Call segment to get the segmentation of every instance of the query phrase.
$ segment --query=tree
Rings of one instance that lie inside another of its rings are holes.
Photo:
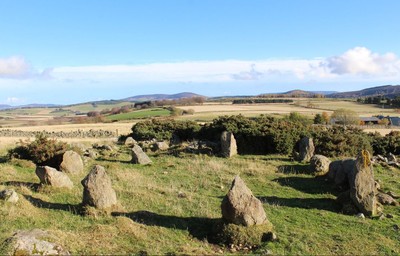
[[[323,124],[324,122],[324,120],[321,114],[316,114],[314,118],[314,124]]]
[[[351,110],[342,108],[334,111],[331,117],[331,118],[335,119],[335,123],[337,124],[348,125],[357,125],[360,123],[360,119],[357,113]]]

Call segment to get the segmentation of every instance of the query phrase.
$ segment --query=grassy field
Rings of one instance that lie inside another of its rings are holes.
[[[34,166],[24,161],[0,163],[0,189],[13,188],[21,195],[21,199],[16,205],[0,202],[0,242],[12,235],[15,230],[37,228],[49,230],[56,234],[59,242],[68,248],[72,254],[169,254],[227,254],[232,252],[229,247],[209,242],[205,234],[221,217],[220,205],[222,198],[228,191],[234,176],[239,174],[257,197],[261,199],[268,218],[272,223],[279,240],[275,242],[265,242],[249,251],[236,251],[235,254],[253,253],[260,254],[272,253],[286,255],[300,254],[304,255],[385,254],[400,254],[400,234],[398,228],[400,213],[400,207],[386,206],[384,212],[394,215],[394,219],[363,219],[342,214],[338,210],[335,200],[338,191],[323,178],[316,178],[307,174],[308,166],[291,161],[285,156],[276,155],[254,156],[239,156],[229,159],[199,155],[181,154],[177,157],[165,154],[150,154],[154,164],[150,166],[137,166],[129,163],[130,157],[127,148],[120,148],[118,157],[106,155],[96,160],[87,160],[84,173],[70,176],[76,186],[70,190],[47,187],[37,188],[38,179],[34,173]],[[120,204],[111,215],[86,216],[79,214],[79,204],[82,199],[82,187],[79,183],[94,164],[103,165],[110,176]],[[390,190],[400,195],[400,170],[375,166],[375,175],[385,191]],[[3,147],[2,155],[6,154]]]
[[[151,109],[146,109],[134,111],[128,113],[124,113],[113,115],[107,116],[106,118],[107,120],[116,121],[132,120],[137,119],[151,118],[158,117],[169,116],[171,112],[169,110],[160,108],[155,108]]]

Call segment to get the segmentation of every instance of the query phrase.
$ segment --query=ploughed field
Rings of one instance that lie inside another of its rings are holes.
[[[2,148],[1,155],[4,159],[0,165],[0,190],[12,188],[21,196],[16,205],[0,201],[0,242],[7,240],[16,230],[44,229],[56,235],[55,241],[74,254],[170,254],[264,254],[304,254],[308,255],[355,254],[400,254],[400,208],[395,206],[384,206],[384,212],[394,218],[361,218],[341,213],[336,201],[339,191],[326,179],[308,174],[308,164],[299,163],[281,155],[245,155],[228,158],[171,151],[170,153],[148,153],[154,164],[143,166],[131,163],[129,147],[112,144],[113,151],[105,151],[96,159],[86,158],[83,173],[69,175],[74,185],[73,190],[45,186],[39,187],[34,164],[24,160],[5,161],[6,148]],[[256,197],[260,200],[277,237],[276,241],[264,241],[255,246],[251,244],[233,245],[216,243],[208,235],[221,217],[221,201],[228,191],[232,181],[238,173]],[[96,212],[82,214],[79,205],[82,201],[83,188],[80,182],[95,164],[104,165],[117,195],[118,205],[109,215]],[[381,189],[400,194],[400,170],[392,167],[383,167],[378,164],[374,166],[375,180],[380,180]],[[4,254],[6,248],[1,247],[0,254]]]

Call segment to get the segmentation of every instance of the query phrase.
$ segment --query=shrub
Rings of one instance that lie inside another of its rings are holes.
[[[45,162],[50,160],[57,155],[64,153],[67,149],[67,144],[63,142],[56,141],[55,139],[50,139],[42,133],[40,133],[35,137],[35,141],[32,142],[28,141],[20,141],[20,145],[15,148],[8,151],[8,156],[10,159],[13,158],[24,159],[33,161],[36,164],[41,164]]]

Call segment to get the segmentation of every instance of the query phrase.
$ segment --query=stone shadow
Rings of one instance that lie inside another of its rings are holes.
[[[299,164],[295,164],[293,165],[281,165],[278,167],[278,171],[285,174],[310,174],[310,172],[309,165]]]
[[[17,181],[8,181],[0,183],[0,185],[10,186],[14,186],[19,187],[24,186],[34,191],[38,191],[39,187],[40,189],[40,184],[38,183],[29,182]]]
[[[270,196],[268,197],[258,197],[263,203],[267,203],[271,205],[277,205],[290,207],[294,208],[313,209],[324,210],[328,211],[337,212],[341,209],[335,199],[325,198],[282,198],[274,196]]]
[[[200,240],[206,239],[211,243],[217,243],[218,239],[216,236],[218,230],[220,230],[223,224],[223,220],[220,218],[190,217],[179,217],[175,216],[163,215],[155,213],[148,211],[137,211],[129,213],[113,212],[111,216],[123,216],[127,217],[131,219],[135,222],[150,226],[156,226],[174,229],[187,230],[191,236]]]
[[[53,203],[47,202],[37,198],[27,195],[23,195],[25,198],[27,200],[33,205],[36,207],[41,208],[55,210],[61,210],[65,211],[70,212],[77,215],[82,215],[82,206],[81,204],[75,205],[71,204]]]
[[[282,186],[291,187],[299,191],[310,194],[324,194],[329,193],[337,196],[339,192],[332,183],[328,182],[326,176],[310,177],[299,177],[293,176],[295,177],[284,177],[275,179],[272,181],[278,182]]]

